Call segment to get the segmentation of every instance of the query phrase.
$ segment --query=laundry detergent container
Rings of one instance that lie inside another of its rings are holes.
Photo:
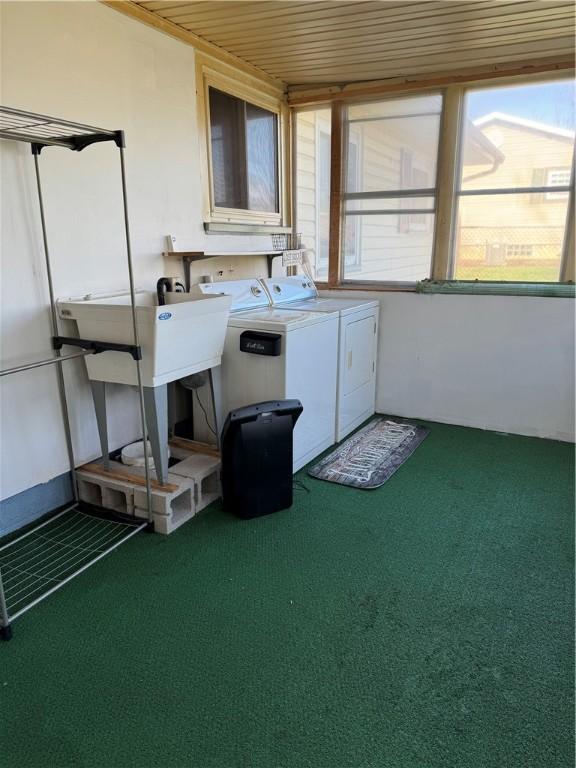
[[[158,306],[156,292],[140,291],[136,295],[136,312],[139,340],[142,351],[142,382],[144,386],[155,387],[220,364],[227,326],[231,297],[224,295],[197,296],[186,293],[168,293],[166,306]],[[79,336],[84,339],[129,344],[134,343],[130,295],[126,293],[107,297],[88,297],[78,300],[58,300],[59,317],[77,322]],[[137,385],[136,365],[129,354],[114,350],[85,357],[89,379],[131,385]]]

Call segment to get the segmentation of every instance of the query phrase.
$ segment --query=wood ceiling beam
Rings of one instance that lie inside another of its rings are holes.
[[[338,85],[331,85],[320,83],[312,84],[290,85],[288,91],[288,102],[290,106],[306,106],[329,103],[335,101],[351,101],[361,99],[379,98],[383,95],[420,90],[427,90],[444,87],[458,83],[462,84],[528,75],[562,73],[574,75],[574,58],[571,54],[568,58],[559,56],[523,62],[517,61],[478,67],[468,68],[457,74],[453,72],[440,72],[376,80],[369,80]]]

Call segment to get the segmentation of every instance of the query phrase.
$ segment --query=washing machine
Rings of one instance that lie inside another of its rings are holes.
[[[293,470],[296,471],[336,442],[335,420],[337,385],[339,316],[338,311],[326,312],[297,311],[293,306],[289,310],[271,305],[271,301],[261,282],[254,279],[201,284],[196,288],[206,295],[224,293],[232,296],[232,300],[216,397],[220,424],[227,413],[237,408],[262,401],[289,399],[299,399],[303,406],[303,412],[296,424],[293,435]]]
[[[297,312],[337,312],[339,319],[339,325],[337,403],[335,413],[335,424],[336,440],[340,441],[375,412],[375,396],[379,302],[374,300],[319,297],[313,281],[304,275],[289,277],[269,278],[262,281],[274,307]]]

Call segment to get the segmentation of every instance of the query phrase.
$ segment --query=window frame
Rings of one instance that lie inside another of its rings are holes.
[[[420,87],[384,88],[369,98],[348,96],[345,100],[341,95],[329,102],[323,101],[324,106],[332,109],[331,202],[330,207],[331,213],[328,276],[327,282],[318,282],[319,287],[355,290],[408,291],[421,290],[421,283],[412,283],[356,280],[352,278],[343,279],[343,256],[342,251],[344,215],[344,175],[346,171],[345,149],[346,145],[344,110],[350,104],[440,93],[443,97],[443,108],[441,114],[437,166],[434,234],[431,267],[430,291],[435,286],[457,286],[460,293],[466,292],[466,282],[471,284],[470,292],[479,293],[484,285],[487,292],[500,288],[502,293],[523,294],[523,286],[528,285],[527,293],[537,296],[538,286],[542,286],[542,295],[550,295],[555,285],[568,287],[576,281],[576,267],[574,221],[575,184],[574,151],[569,189],[568,211],[565,226],[559,280],[552,283],[529,283],[482,281],[453,281],[449,276],[452,272],[459,177],[465,91],[494,88],[498,86],[531,84],[574,79],[574,69],[565,67],[535,74],[490,75],[441,86],[423,83]],[[307,106],[295,106],[293,111],[304,111]],[[296,153],[296,142],[292,150]]]
[[[422,189],[396,190],[380,190],[376,192],[358,192],[350,193],[346,191],[346,178],[348,163],[347,150],[350,139],[349,127],[351,122],[348,118],[347,111],[348,103],[344,109],[342,137],[343,150],[342,155],[341,208],[340,235],[341,249],[345,239],[346,214],[345,209],[346,202],[350,200],[375,199],[381,200],[390,199],[400,199],[401,204],[403,199],[429,197],[434,199],[434,208],[430,211],[436,219],[440,154],[440,133],[442,129],[444,94],[443,89],[431,88],[424,91],[412,91],[404,93],[394,93],[387,96],[369,100],[354,100],[353,104],[359,104],[375,102],[391,101],[437,95],[442,98],[442,108],[440,112],[439,138],[436,153],[436,174],[433,186]],[[401,287],[415,287],[417,283],[413,281],[383,281],[363,280],[353,277],[345,277],[345,261],[342,253],[338,264],[339,286],[356,285],[363,287],[375,285]],[[402,216],[406,216],[408,221],[411,214],[411,208],[404,211],[398,211],[398,222]],[[433,268],[435,239],[433,234],[433,241],[430,265],[430,275]],[[371,212],[356,215],[370,215]],[[361,264],[361,253],[358,262]],[[358,238],[360,228],[358,227]]]
[[[291,120],[291,141],[290,146],[291,154],[290,158],[292,195],[291,200],[291,218],[294,232],[299,231],[298,212],[299,201],[298,196],[298,166],[297,157],[298,135],[297,118],[298,114],[317,111],[318,107],[314,105],[308,105],[296,109],[290,108]],[[332,105],[328,103],[319,108],[329,113],[327,120],[322,119],[321,127],[330,134],[329,169],[330,173],[329,202],[328,251],[328,259],[326,263],[327,280],[314,279],[316,285],[326,285],[330,282],[329,273],[332,255],[330,250],[332,246],[331,230],[332,208],[332,178],[333,170],[332,166],[333,148],[331,131],[333,126],[334,112]],[[318,187],[317,182],[314,194],[315,205],[316,249],[318,251],[318,235],[319,231],[318,220]],[[314,170],[316,183],[319,176],[319,153],[315,150]],[[318,147],[319,131],[317,125],[314,132],[315,147]],[[302,245],[306,250],[305,239]]]
[[[215,59],[197,54],[196,59],[196,87],[201,156],[203,199],[203,217],[205,228],[209,231],[233,231],[254,233],[290,231],[290,202],[291,180],[288,172],[290,144],[290,116],[284,92],[268,83],[245,73],[241,73]],[[277,150],[278,212],[253,211],[237,208],[228,208],[215,205],[212,157],[209,88],[213,88],[273,113],[277,116]]]
[[[530,85],[563,80],[570,81],[570,76],[554,74],[548,74],[543,76],[507,79],[500,83],[484,82],[455,86],[451,86],[459,102],[459,122],[455,169],[456,173],[451,192],[451,232],[449,244],[449,256],[446,273],[442,280],[455,283],[468,281],[458,281],[453,278],[455,262],[455,244],[459,203],[461,197],[488,196],[524,193],[529,194],[541,194],[547,200],[547,185],[540,187],[536,186],[516,188],[488,188],[480,190],[464,190],[460,188],[463,165],[463,148],[462,134],[464,122],[464,108],[467,91],[492,90],[499,87]],[[552,284],[560,284],[574,280],[574,275],[569,276],[570,261],[568,249],[570,218],[569,211],[574,202],[573,168],[576,154],[576,139],[572,147],[572,162],[571,181],[566,188],[555,188],[552,192],[568,193],[567,210],[565,221],[558,279]],[[496,284],[504,286],[513,284],[534,286],[551,284],[535,282],[493,281],[476,279],[471,282],[490,286]]]

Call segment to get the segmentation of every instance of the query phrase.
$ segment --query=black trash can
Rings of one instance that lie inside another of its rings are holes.
[[[303,409],[299,399],[257,403],[234,410],[228,415],[223,429],[221,442],[223,499],[224,509],[242,518],[254,518],[287,508],[292,505],[293,428]]]

